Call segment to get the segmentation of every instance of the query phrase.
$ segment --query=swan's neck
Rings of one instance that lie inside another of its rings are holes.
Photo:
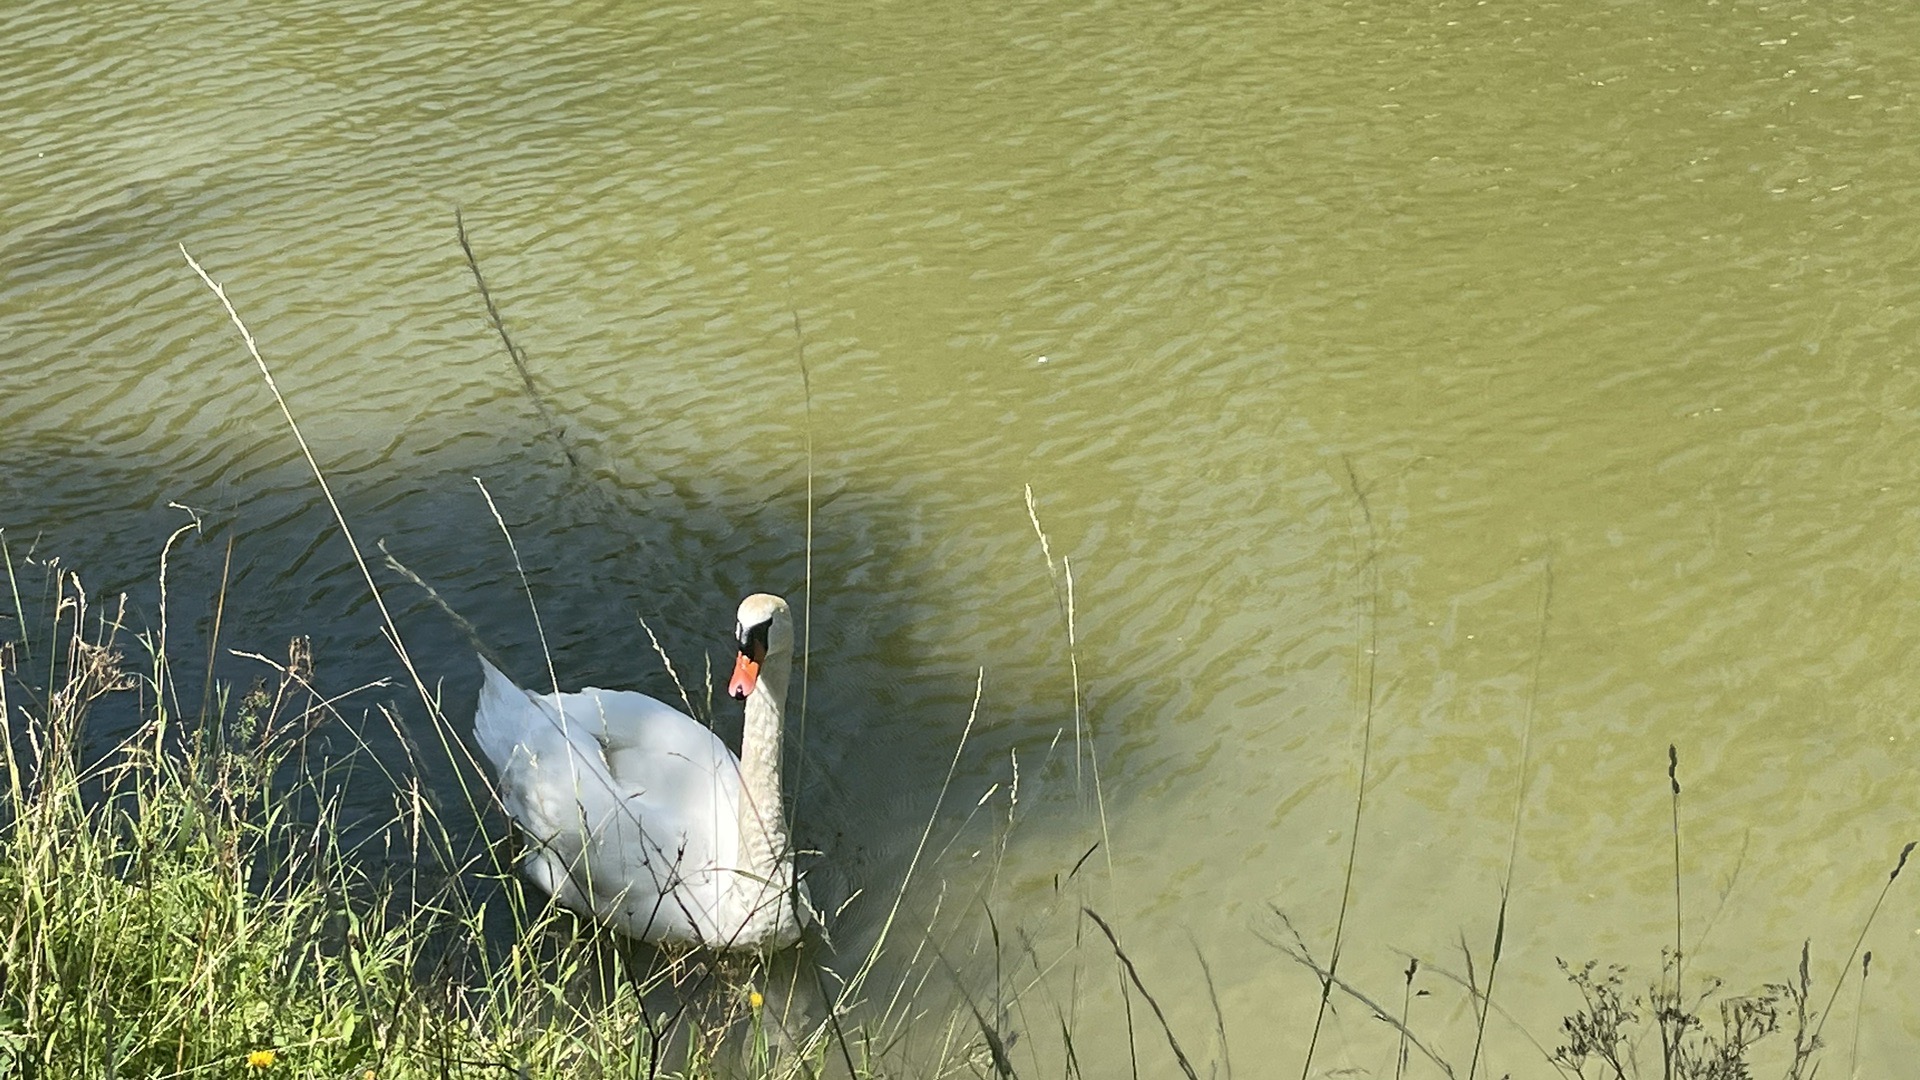
[[[745,870],[784,890],[792,875],[790,841],[784,814],[781,768],[784,715],[790,661],[783,655],[764,665],[754,689],[745,702],[741,755],[741,771],[744,797],[741,812],[741,835]]]

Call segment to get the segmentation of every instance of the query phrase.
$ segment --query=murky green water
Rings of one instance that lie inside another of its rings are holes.
[[[0,39],[0,512],[9,545],[62,555],[100,590],[150,597],[161,541],[197,507],[208,535],[177,558],[174,596],[210,596],[235,538],[228,638],[256,649],[307,632],[339,688],[393,672],[362,582],[257,373],[177,244],[228,285],[364,542],[382,538],[533,677],[539,644],[474,476],[496,497],[524,555],[564,681],[667,688],[635,615],[645,615],[686,672],[723,652],[734,602],[749,589],[804,590],[808,433],[814,450],[813,663],[801,764],[802,835],[827,851],[815,877],[857,945],[883,920],[985,672],[979,712],[907,911],[981,987],[985,908],[1035,941],[1005,958],[1038,1071],[1070,1000],[1089,1076],[1125,1064],[1124,1014],[1102,944],[1071,947],[1080,902],[1109,918],[1195,1058],[1220,1056],[1197,953],[1210,965],[1234,1064],[1247,1076],[1297,1072],[1319,986],[1272,948],[1282,908],[1322,952],[1335,922],[1352,824],[1371,642],[1377,640],[1371,759],[1342,971],[1392,1003],[1409,953],[1424,959],[1417,1023],[1461,1066],[1471,1049],[1457,941],[1490,942],[1524,745],[1530,748],[1502,982],[1514,1019],[1549,1048],[1574,998],[1552,961],[1601,956],[1651,979],[1672,926],[1666,747],[1680,748],[1689,962],[1741,989],[1786,976],[1811,937],[1821,1003],[1898,848],[1920,829],[1911,806],[1920,384],[1913,345],[1920,306],[1920,10],[1893,3],[1519,4],[973,5],[514,5],[14,6]],[[1920,1039],[1912,885],[1902,881],[1876,926],[1858,1062],[1883,1071]],[[1067,629],[1022,494],[1029,484],[1056,558],[1071,559],[1080,684],[1111,842],[1065,878],[1102,829],[1075,746]],[[461,713],[478,679],[458,636],[430,604],[397,590],[408,641]],[[548,429],[492,334],[453,236],[456,205],[553,417]],[[1316,1067],[1392,1070],[1392,1032],[1348,1001],[1322,1036]],[[1492,1062],[1521,1076],[1549,1071],[1524,1034],[1496,1022]],[[1827,1035],[1850,1062],[1852,988]]]

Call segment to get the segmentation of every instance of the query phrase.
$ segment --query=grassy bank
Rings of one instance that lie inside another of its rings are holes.
[[[528,905],[500,857],[483,845],[457,843],[411,778],[399,778],[392,817],[370,825],[342,821],[341,782],[353,759],[322,762],[308,752],[317,733],[352,736],[353,722],[318,690],[309,649],[296,639],[283,657],[252,656],[261,676],[246,687],[216,686],[186,702],[163,649],[164,628],[135,634],[124,601],[105,611],[91,603],[76,575],[54,567],[8,565],[21,633],[0,644],[0,713],[7,723],[0,814],[0,1074],[76,1078],[265,1075],[303,1077],[790,1075],[812,1073],[825,1047],[824,1031],[781,1020],[759,992],[767,973],[748,965],[647,964],[564,913]],[[37,602],[20,605],[22,570],[45,577],[24,592]],[[101,726],[125,732],[102,744]]]

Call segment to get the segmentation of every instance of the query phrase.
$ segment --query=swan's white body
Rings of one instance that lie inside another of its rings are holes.
[[[779,772],[782,718],[792,637],[788,608],[780,599],[759,593],[741,604],[742,671],[747,669],[749,629],[764,648],[744,680],[737,673],[733,686],[747,698],[742,758],[736,758],[713,732],[680,711],[642,693],[596,689],[540,695],[523,690],[482,657],[484,680],[475,717],[476,740],[495,770],[504,807],[529,840],[522,867],[534,882],[565,906],[637,939],[729,949],[769,949],[791,945],[800,935],[791,856],[781,803]]]

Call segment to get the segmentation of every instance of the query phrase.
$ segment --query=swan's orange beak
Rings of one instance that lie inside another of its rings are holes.
[[[736,700],[745,700],[752,692],[757,682],[761,664],[747,653],[742,651],[738,656],[729,686],[729,695]]]

